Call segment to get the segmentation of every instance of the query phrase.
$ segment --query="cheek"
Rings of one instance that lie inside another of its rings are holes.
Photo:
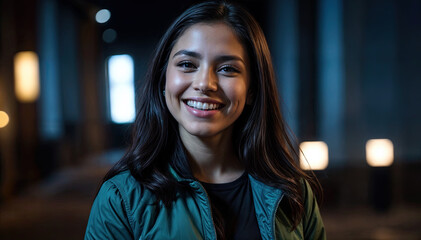
[[[225,92],[226,96],[232,101],[236,102],[239,104],[244,104],[246,100],[247,94],[247,85],[244,83],[237,83],[239,82],[236,83],[227,85],[225,88],[226,89]]]
[[[181,74],[176,71],[175,69],[169,68],[168,67],[166,74],[166,83],[165,87],[166,95],[169,97],[179,96],[187,87],[189,82],[185,80]]]

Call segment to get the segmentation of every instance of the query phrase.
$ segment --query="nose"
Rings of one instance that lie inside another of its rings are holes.
[[[211,91],[217,91],[218,87],[218,78],[216,73],[209,68],[209,69],[204,68],[201,72],[200,70],[197,75],[192,84],[194,89],[203,93]]]

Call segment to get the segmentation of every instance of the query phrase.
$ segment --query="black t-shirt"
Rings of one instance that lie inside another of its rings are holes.
[[[202,183],[208,194],[212,205],[215,207],[224,220],[224,228],[226,239],[261,239],[260,233],[256,217],[253,200],[249,177],[245,172],[241,177],[234,181],[229,183],[220,184]]]

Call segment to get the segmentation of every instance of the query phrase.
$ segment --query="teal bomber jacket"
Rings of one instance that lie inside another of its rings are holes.
[[[212,218],[211,209],[207,194],[202,185],[197,181],[180,178],[173,170],[173,172],[178,181],[187,181],[194,191],[193,195],[178,196],[171,207],[167,208],[160,202],[156,203],[156,198],[153,193],[139,184],[129,171],[125,171],[106,181],[102,186],[93,204],[90,215],[85,235],[86,240],[97,239],[142,239],[181,239],[185,240],[192,239],[199,239],[212,240],[216,239],[216,233]],[[284,194],[281,190],[268,186],[249,175],[251,184],[256,215],[262,239],[326,239],[324,227],[316,200],[308,183],[303,184],[305,211],[302,221],[295,229],[291,231],[291,224],[287,217],[279,206]]]

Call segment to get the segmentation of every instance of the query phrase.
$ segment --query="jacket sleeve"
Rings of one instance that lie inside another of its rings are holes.
[[[107,180],[102,186],[92,206],[85,235],[85,240],[89,240],[93,239],[97,240],[102,239],[134,239],[130,222],[130,217],[127,210],[126,204],[121,193],[115,184]]]
[[[304,186],[305,214],[303,224],[304,235],[304,239],[326,239],[326,234],[324,226],[319,209],[316,199],[314,195],[308,182],[306,180]]]

